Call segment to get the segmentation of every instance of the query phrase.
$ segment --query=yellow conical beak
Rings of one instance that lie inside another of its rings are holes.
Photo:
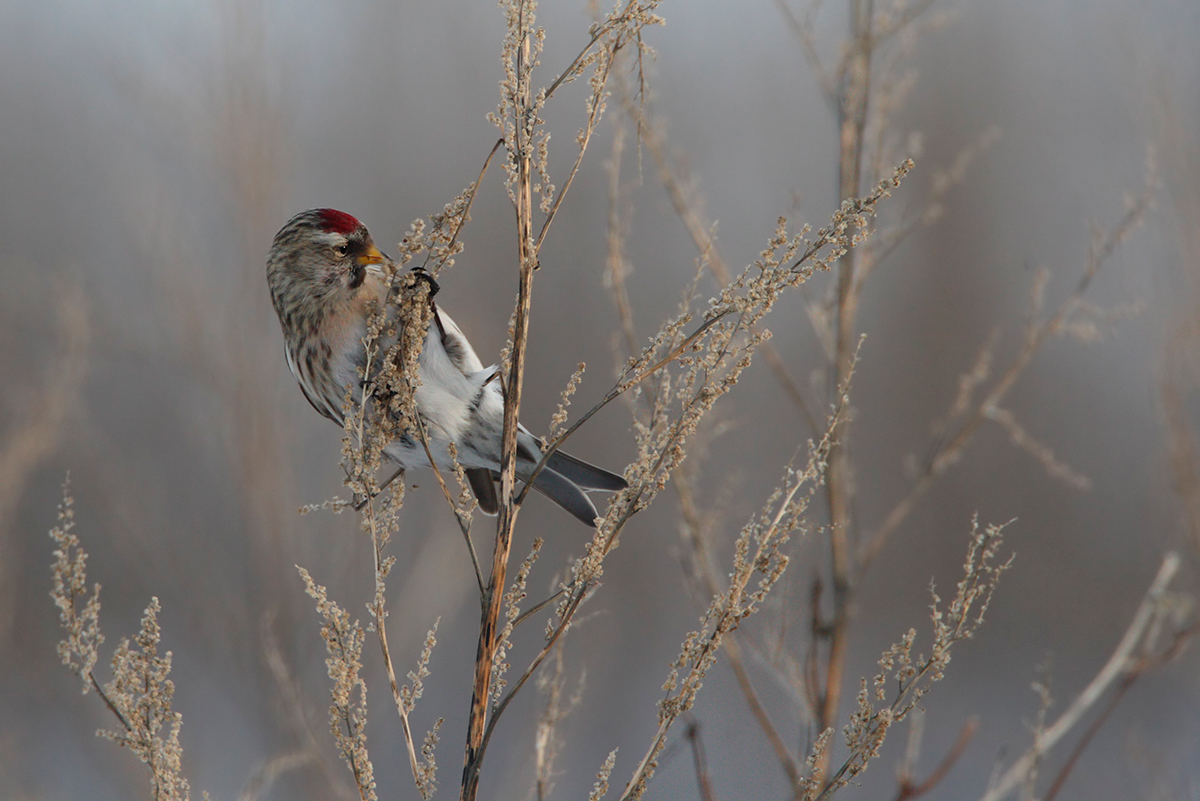
[[[386,262],[387,258],[382,253],[375,244],[371,244],[363,253],[358,256],[356,260],[359,265],[364,266],[371,264],[380,264]]]

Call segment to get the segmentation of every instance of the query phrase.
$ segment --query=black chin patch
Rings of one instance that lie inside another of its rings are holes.
[[[362,285],[365,279],[366,270],[364,266],[355,262],[352,267],[350,274],[350,279],[348,285],[350,289],[356,289]]]

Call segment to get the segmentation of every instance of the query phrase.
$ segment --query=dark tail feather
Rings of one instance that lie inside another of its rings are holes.
[[[488,515],[496,515],[500,506],[492,472],[486,468],[472,468],[465,470],[468,481],[477,500],[481,511]]]
[[[546,468],[557,473],[580,488],[591,490],[618,491],[627,488],[627,483],[621,476],[588,463],[561,451],[556,451],[549,457]]]
[[[595,506],[584,492],[572,481],[547,466],[534,480],[533,487],[559,506],[590,527],[595,527],[595,519],[599,516]]]

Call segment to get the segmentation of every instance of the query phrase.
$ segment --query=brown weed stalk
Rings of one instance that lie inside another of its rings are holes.
[[[530,0],[510,0],[502,4],[507,18],[507,32],[502,49],[505,78],[501,85],[501,100],[492,120],[502,130],[507,156],[505,164],[508,192],[516,210],[517,233],[518,293],[510,329],[510,340],[503,359],[505,402],[500,474],[500,505],[491,569],[483,591],[481,621],[460,799],[475,799],[487,738],[504,707],[499,702],[489,723],[488,701],[494,697],[493,682],[498,653],[504,641],[500,620],[512,534],[521,500],[515,496],[516,434],[522,395],[534,271],[538,265],[539,250],[572,183],[605,106],[608,79],[618,53],[631,43],[641,52],[641,30],[660,21],[653,13],[659,0],[628,0],[592,26],[588,43],[566,69],[545,89],[534,92],[534,73],[544,40],[544,30],[535,26],[535,3]],[[547,136],[540,114],[546,102],[561,85],[581,77],[591,68],[584,126],[577,138],[578,155],[562,189],[556,192],[549,178]],[[538,207],[544,218],[535,239],[534,194],[542,197]],[[526,675],[510,693],[521,688]]]
[[[57,648],[61,661],[82,680],[84,694],[94,690],[120,723],[119,730],[101,729],[97,734],[131,750],[150,770],[154,801],[190,801],[190,785],[182,773],[182,747],[179,737],[183,717],[170,708],[175,686],[169,678],[172,653],[159,654],[160,631],[157,618],[161,608],[155,596],[145,611],[139,632],[132,641],[123,637],[111,657],[112,679],[101,685],[94,672],[104,638],[100,629],[100,584],[88,588],[86,572],[87,554],[74,531],[73,500],[65,484],[56,527],[49,532],[56,545],[51,596],[58,608],[65,636]]]

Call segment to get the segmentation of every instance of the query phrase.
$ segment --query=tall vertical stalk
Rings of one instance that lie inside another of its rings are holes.
[[[533,235],[532,176],[531,154],[534,110],[529,65],[531,20],[526,18],[526,5],[521,5],[519,22],[522,39],[517,50],[515,103],[512,112],[516,120],[514,143],[510,143],[510,157],[516,164],[516,210],[518,230],[519,286],[512,336],[512,346],[506,379],[500,479],[500,504],[491,571],[482,599],[482,613],[460,797],[461,801],[473,801],[477,794],[492,687],[492,675],[500,634],[499,624],[513,531],[519,507],[514,503],[518,414],[521,400],[530,311],[533,271],[536,264]]]

